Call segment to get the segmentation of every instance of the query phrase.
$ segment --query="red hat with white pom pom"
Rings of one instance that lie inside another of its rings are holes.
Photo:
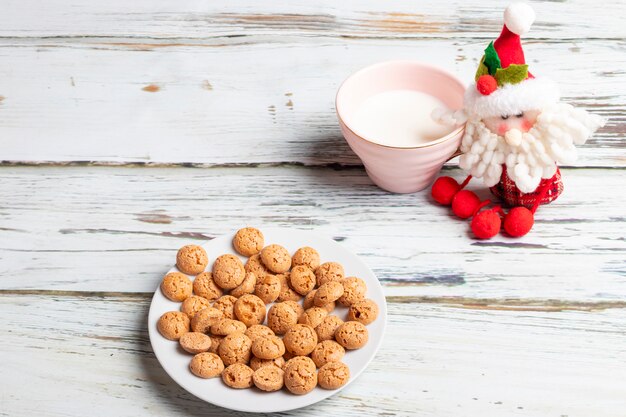
[[[465,95],[465,110],[470,118],[482,119],[490,116],[513,115],[529,110],[539,110],[550,104],[555,103],[559,100],[559,93],[556,84],[548,79],[535,77],[528,71],[521,43],[520,36],[528,32],[535,18],[534,10],[527,3],[519,2],[508,6],[504,13],[504,25],[501,33],[497,39],[488,46],[476,72],[475,81],[468,88]]]

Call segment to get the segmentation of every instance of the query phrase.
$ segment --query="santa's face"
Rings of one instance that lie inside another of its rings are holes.
[[[510,115],[494,116],[483,119],[483,122],[488,129],[496,135],[503,136],[512,129],[516,129],[523,133],[528,132],[534,125],[540,112],[539,110],[528,110],[514,115]]]
[[[542,178],[551,178],[556,171],[556,162],[570,163],[575,159],[576,153],[575,144],[582,144],[602,123],[598,117],[566,104],[558,103],[540,110],[527,110],[515,115],[494,116],[481,119],[477,117],[470,117],[467,122],[465,134],[461,146],[460,166],[476,178],[482,178],[488,187],[497,184],[500,179],[503,168],[507,170],[507,174],[522,192],[527,193],[535,191]]]

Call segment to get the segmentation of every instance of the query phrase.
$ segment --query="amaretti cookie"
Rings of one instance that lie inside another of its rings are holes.
[[[203,352],[195,355],[192,359],[189,366],[191,372],[195,375],[201,378],[210,378],[218,376],[224,371],[224,364],[218,355],[208,352]]]
[[[344,291],[342,295],[338,300],[341,305],[345,306],[349,306],[358,301],[364,299],[367,291],[366,283],[361,279],[357,277],[348,277],[341,281]]]
[[[242,332],[234,332],[225,337],[220,343],[218,349],[218,353],[223,362],[227,366],[237,363],[247,364],[249,362],[251,355],[251,351],[252,341]]]
[[[183,301],[181,305],[181,311],[189,316],[190,319],[193,319],[194,315],[199,311],[206,308],[211,306],[210,302],[206,299],[202,297],[198,296],[192,296]]]
[[[275,366],[282,369],[286,362],[283,356],[277,358],[271,359],[262,359],[252,356],[250,362],[250,367],[255,371],[261,367],[266,366]]]
[[[266,315],[266,310],[265,303],[258,297],[252,294],[244,294],[235,302],[234,311],[236,318],[248,327],[263,323]]]
[[[164,296],[172,301],[179,302],[183,301],[192,295],[193,286],[191,280],[184,274],[177,272],[173,272],[166,274],[161,283],[160,288]]]
[[[315,307],[314,301],[317,290],[313,290],[307,294],[303,301],[303,308],[306,310],[310,308]],[[325,309],[327,312],[331,312],[335,309],[336,305],[335,301],[322,306],[321,308]]]
[[[302,314],[304,313],[304,309],[302,305],[300,303],[292,301],[284,301],[283,303],[293,308],[296,312],[298,317]]]
[[[215,308],[222,312],[225,318],[233,319],[235,318],[234,311],[234,305],[237,300],[237,298],[231,295],[224,295],[217,299],[213,304],[213,308]]]
[[[287,249],[280,245],[276,244],[272,244],[262,248],[260,255],[264,266],[271,271],[275,273],[283,273],[288,271],[291,266],[291,257]]]
[[[244,280],[240,285],[230,291],[230,295],[236,297],[240,297],[245,294],[249,294],[253,293],[255,288],[256,282],[256,275],[251,272],[246,272]]]
[[[315,271],[317,282],[317,286],[320,286],[330,281],[340,281],[344,279],[344,269],[342,265],[336,262],[327,262],[320,265]]]
[[[314,363],[319,368],[329,362],[336,362],[341,361],[345,354],[345,350],[343,346],[332,340],[327,340],[317,344],[310,356]]]
[[[253,227],[246,227],[237,231],[233,239],[233,246],[237,252],[244,256],[251,256],[259,253],[264,246],[264,237],[261,231]]]
[[[253,342],[257,337],[269,336],[274,336],[275,334],[270,328],[264,325],[259,324],[257,325],[253,325],[248,328],[245,333]]]
[[[316,277],[313,271],[309,267],[301,265],[299,265],[292,268],[290,275],[290,283],[292,288],[297,292],[302,295],[307,295],[316,285]]]
[[[201,246],[193,245],[186,245],[179,249],[176,258],[176,267],[182,272],[189,275],[196,275],[204,271],[208,263],[208,257],[206,251]]]
[[[171,311],[163,314],[159,319],[157,325],[158,332],[167,339],[176,341],[190,330],[190,320],[186,313],[176,311]]]
[[[316,332],[318,336],[318,342],[334,339],[334,334],[338,327],[344,323],[338,316],[334,315],[329,315],[324,318],[322,322],[315,327]]]
[[[263,391],[270,392],[276,391],[280,390],[283,386],[284,380],[284,372],[281,368],[274,366],[266,366],[258,369],[254,371],[253,377],[253,381],[255,386]]]
[[[350,372],[348,366],[341,362],[328,362],[318,370],[318,382],[320,386],[325,389],[332,390],[339,388],[347,383],[350,377]]]
[[[179,342],[182,348],[189,353],[196,354],[209,351],[212,345],[211,338],[207,335],[203,333],[197,332],[189,332],[184,334],[183,334],[179,340]]]
[[[212,301],[217,299],[223,295],[222,289],[217,286],[212,277],[212,273],[207,271],[208,272],[203,272],[197,275],[193,282],[193,291],[195,295],[200,296],[208,300]]]
[[[245,271],[244,266],[240,259],[236,256],[231,254],[225,254],[218,257],[214,262],[212,270],[213,279],[220,288],[228,290],[233,289],[240,285],[243,281],[245,277]]]
[[[284,372],[284,383],[286,388],[292,393],[298,395],[303,395],[313,390],[317,384],[318,380],[315,365],[311,358],[304,356],[296,356],[285,363]]]
[[[262,263],[260,258],[260,254],[256,254],[248,258],[248,259],[244,267],[245,271],[254,273],[257,279],[261,278],[270,272]]]
[[[348,321],[338,327],[335,333],[335,338],[337,342],[347,349],[351,350],[363,347],[368,342],[368,330],[362,323],[354,321]]]
[[[330,281],[321,285],[317,290],[314,297],[314,305],[320,307],[333,303],[340,298],[343,294],[344,289],[341,283],[336,281]]]
[[[369,299],[365,299],[354,303],[350,306],[348,313],[348,319],[350,320],[359,322],[365,325],[369,324],[376,320],[379,312],[379,309],[377,305],[373,300]]]
[[[222,373],[222,379],[224,383],[228,386],[232,388],[242,389],[251,387],[253,384],[253,376],[254,372],[251,368],[244,364],[240,363],[236,363],[227,367]]]
[[[212,325],[216,324],[218,320],[224,317],[222,311],[212,307],[207,307],[203,309],[195,313],[195,314],[191,320],[191,327],[194,332],[208,333]]]
[[[286,350],[296,355],[309,355],[317,344],[317,335],[315,331],[311,326],[303,324],[297,324],[288,330],[283,339]]]
[[[263,336],[255,339],[252,343],[251,350],[254,356],[261,359],[275,359],[282,356],[285,352],[285,346],[281,338],[277,336]]]
[[[270,309],[267,316],[268,327],[276,334],[282,335],[298,322],[298,315],[291,305],[284,303],[275,303]]]
[[[298,266],[305,266],[314,271],[320,264],[320,256],[318,252],[313,248],[306,246],[298,249],[294,254],[292,258],[292,268]]]
[[[276,275],[272,274],[266,274],[264,277],[257,279],[257,281],[254,294],[260,298],[266,304],[274,302],[278,297],[280,293],[281,288],[281,284],[279,279]]]
[[[314,328],[321,324],[324,319],[329,313],[324,308],[318,307],[313,307],[304,311],[304,313],[298,318],[298,323],[308,325]]]
[[[242,333],[246,331],[246,325],[238,320],[223,318],[218,320],[215,324],[210,327],[210,331],[213,335],[222,336],[226,336],[236,332],[240,332]]]

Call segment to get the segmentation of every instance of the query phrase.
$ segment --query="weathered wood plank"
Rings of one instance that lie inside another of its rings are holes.
[[[23,41],[0,39],[0,134],[3,140],[1,160],[35,162],[95,161],[101,163],[196,163],[209,165],[250,163],[359,164],[358,159],[350,150],[341,136],[334,112],[334,95],[342,80],[360,67],[385,59],[422,59],[450,70],[466,80],[471,79],[485,41],[453,39],[411,40],[375,40],[292,39],[280,37],[286,43],[219,46],[220,41],[133,43],[120,44],[106,39]],[[527,50],[534,72],[559,79],[566,100],[609,118],[608,124],[581,149],[577,166],[626,166],[626,91],[619,85],[626,85],[626,45],[622,42],[587,41],[552,44],[528,43]]]
[[[199,242],[246,225],[294,227],[312,230],[335,238],[363,258],[385,284],[388,296],[454,297],[482,299],[537,299],[549,305],[551,300],[600,302],[626,300],[626,244],[624,237],[626,195],[620,191],[626,177],[626,170],[564,169],[566,191],[556,202],[539,210],[534,231],[517,241],[500,235],[489,242],[472,240],[468,222],[453,218],[448,208],[433,205],[426,192],[410,195],[390,195],[373,186],[361,169],[342,169],[297,167],[219,168],[202,169],[81,167],[4,167],[0,169],[0,262],[1,288],[96,291],[152,292],[173,261],[176,249],[188,242]],[[460,170],[450,169],[446,173],[462,179]],[[477,180],[470,189],[482,188]],[[609,201],[606,190],[615,190]]]
[[[480,311],[449,308],[428,304],[393,303],[389,304],[389,326],[382,348],[363,375],[343,392],[313,406],[286,415],[312,416],[326,413],[345,416],[408,415],[438,416],[469,415],[495,416],[510,415],[528,416],[613,417],[625,406],[626,353],[623,349],[626,333],[624,309],[590,313],[578,312],[545,313],[539,312]],[[145,327],[150,298],[91,298],[22,296],[0,296],[0,313],[6,322],[0,329],[0,348],[3,353],[3,365],[0,369],[1,389],[3,414],[12,416],[141,415],[157,416],[183,413],[187,415],[220,416],[227,412],[194,398],[181,389],[164,373],[152,353]],[[33,387],[39,387],[33,396]]]
[[[388,0],[384,2],[348,0],[340,3],[330,0],[311,2],[303,0],[284,2],[260,2],[252,0],[240,0],[236,2],[152,1],[147,0],[128,2],[121,0],[94,3],[82,0],[56,0],[43,3],[28,0],[5,2],[0,20],[0,36],[32,37],[89,36],[170,38],[197,38],[234,36],[283,35],[338,37],[491,37],[502,28],[502,12],[509,1],[490,2],[450,0],[431,2]],[[619,0],[604,1],[601,8],[592,0],[578,0],[565,2],[532,2],[539,17],[528,37],[566,39],[610,38],[621,39],[626,36],[622,21],[626,15],[623,5]]]

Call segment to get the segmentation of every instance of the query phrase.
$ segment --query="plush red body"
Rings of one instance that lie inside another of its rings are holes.
[[[522,206],[531,209],[536,202],[542,188],[547,185],[547,189],[544,196],[540,199],[539,204],[547,204],[555,200],[562,192],[564,187],[561,178],[561,174],[558,167],[554,176],[549,179],[542,179],[537,189],[530,193],[522,193],[512,180],[508,177],[505,166],[503,170],[500,182],[494,186],[489,188],[492,193],[501,200],[504,205],[509,207]]]

